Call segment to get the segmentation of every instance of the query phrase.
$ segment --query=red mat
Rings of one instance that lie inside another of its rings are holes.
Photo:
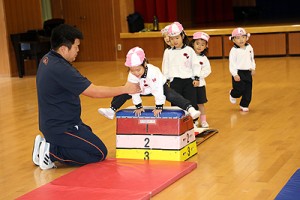
[[[86,165],[75,170],[57,179],[18,198],[19,200],[30,199],[37,199],[41,200],[48,199],[62,199],[66,200],[81,199],[92,199],[127,200],[144,200],[149,199],[161,191],[165,188],[190,172],[198,166],[195,162],[159,161],[152,160],[152,161],[122,159],[108,159],[103,162]]]

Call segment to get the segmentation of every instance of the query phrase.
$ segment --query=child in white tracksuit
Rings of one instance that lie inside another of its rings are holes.
[[[131,96],[126,94],[122,95],[120,95],[113,98],[111,102],[111,107],[109,108],[99,108],[98,111],[101,114],[110,119],[113,119],[115,115],[115,112],[129,99],[131,99]],[[165,44],[165,48],[166,46],[164,53],[170,50],[172,46],[171,41],[170,43],[169,37],[167,33],[170,25],[168,25],[160,31],[163,37]],[[121,102],[120,99],[123,99]]]
[[[252,84],[253,82],[252,77],[255,73],[256,66],[254,58],[254,52],[252,46],[247,42],[250,36],[250,34],[246,32],[244,28],[237,28],[233,30],[232,35],[228,38],[233,41],[234,45],[231,50],[229,56],[229,69],[232,76],[232,87],[233,87],[230,91],[229,99],[232,104],[236,104],[236,98],[242,97],[240,103],[240,109],[244,112],[248,112],[250,108],[248,108],[252,98]]]
[[[209,76],[211,72],[211,68],[210,63],[206,55],[208,51],[208,41],[210,37],[209,35],[203,32],[197,32],[193,34],[193,38],[190,43],[190,46],[194,49],[198,59],[199,63],[201,66],[201,71],[199,79],[199,84],[197,85],[193,85],[196,87],[197,93],[197,101],[198,107],[201,113],[200,117],[201,125],[202,128],[208,128],[209,126],[206,119],[206,114],[205,110],[204,103],[207,103],[206,87],[206,83],[205,78]]]
[[[128,81],[134,83],[140,83],[141,93],[134,94],[128,95],[127,94],[116,96],[112,102],[110,110],[112,110],[113,117],[115,113],[114,111],[122,106],[128,99],[132,98],[133,103],[136,107],[135,111],[134,111],[137,116],[141,115],[144,110],[142,103],[141,95],[147,95],[152,94],[155,98],[155,103],[156,105],[153,111],[155,117],[159,116],[163,110],[163,106],[166,100],[170,101],[173,104],[185,110],[190,114],[193,119],[200,117],[200,112],[195,109],[187,99],[183,98],[180,94],[176,93],[173,89],[169,88],[166,83],[166,79],[161,72],[159,68],[151,64],[148,64],[143,49],[136,47],[130,50],[127,55],[125,65],[129,68]],[[106,112],[102,112],[98,111],[103,115],[108,118],[112,119],[110,113]]]
[[[164,75],[170,83],[170,87],[180,94],[185,98],[191,101],[192,105],[197,108],[196,90],[194,86],[199,84],[199,79],[200,75],[201,67],[198,61],[197,56],[195,52],[188,44],[189,43],[188,38],[185,33],[182,26],[179,22],[173,22],[168,29],[168,33],[171,43],[174,46],[169,50],[165,51],[163,58],[162,71]]]

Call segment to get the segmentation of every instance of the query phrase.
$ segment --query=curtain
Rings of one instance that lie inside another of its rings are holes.
[[[152,17],[157,16],[159,22],[173,22],[177,20],[177,16],[176,13],[177,9],[177,5],[176,4],[177,0],[134,0],[134,3],[135,11],[139,13],[143,16],[145,24],[146,23],[152,23],[154,18]]]
[[[204,0],[196,0],[195,3],[195,8],[197,8],[197,11],[195,12],[194,21],[195,24],[200,24],[213,22],[217,22],[232,21],[234,18],[232,6],[232,0],[208,0],[210,1]]]
[[[42,13],[43,21],[45,21],[49,19],[52,19],[52,13],[51,4],[51,0],[41,0],[42,9]]]
[[[233,4],[232,0],[190,0],[192,6],[186,11],[191,13],[192,24],[196,25],[205,23],[218,22],[230,21],[234,20],[233,10],[232,6]],[[185,20],[183,19],[178,19],[177,10],[182,8],[177,6],[186,2],[184,0],[134,0],[135,11],[140,13],[143,17],[145,23],[153,23],[153,17],[157,15],[159,22],[171,22]]]

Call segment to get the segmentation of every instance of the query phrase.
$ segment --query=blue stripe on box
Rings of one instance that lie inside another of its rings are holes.
[[[116,117],[119,118],[155,118],[152,111],[154,110],[152,109],[145,109],[145,113],[144,111],[139,117],[137,116],[135,116],[134,111],[136,109],[122,109],[124,110],[120,110],[116,113]],[[164,109],[161,114],[159,118],[181,118],[185,116],[185,111],[183,110],[177,109],[179,110],[169,109]]]

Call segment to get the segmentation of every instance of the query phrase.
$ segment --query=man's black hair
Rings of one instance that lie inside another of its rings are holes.
[[[76,38],[77,39],[83,39],[83,35],[81,31],[74,27],[66,24],[61,24],[52,30],[51,39],[50,38],[51,43],[51,47],[53,50],[57,50],[58,48],[62,46],[66,46],[70,49],[73,44],[74,44]]]

